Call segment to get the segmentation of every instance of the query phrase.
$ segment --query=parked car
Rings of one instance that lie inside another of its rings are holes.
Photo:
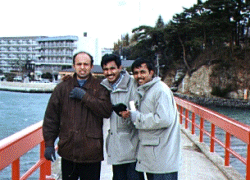
[[[0,81],[4,81],[6,79],[4,75],[0,75]]]
[[[50,80],[48,79],[43,79],[39,81],[42,83],[50,83]]]

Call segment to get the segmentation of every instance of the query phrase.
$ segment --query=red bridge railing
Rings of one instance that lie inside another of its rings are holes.
[[[250,179],[250,126],[244,124],[237,121],[233,119],[198,105],[182,99],[175,97],[176,102],[180,115],[180,123],[184,125],[185,129],[188,129],[190,124],[191,130],[190,128],[192,134],[195,134],[195,128],[199,129],[199,141],[204,143],[204,133],[210,138],[210,152],[215,152],[215,142],[219,144],[220,146],[224,148],[225,152],[224,163],[225,167],[230,165],[230,154],[235,157],[246,165],[246,180]],[[239,154],[231,148],[231,137],[233,136],[245,143],[246,143],[247,147],[247,157],[245,158]],[[222,142],[215,136],[216,128],[219,128],[225,131],[225,143]],[[210,122],[211,126],[210,132],[206,131],[204,125],[205,121]],[[198,121],[197,119],[198,116]]]
[[[0,171],[11,164],[12,166],[12,180],[25,180],[39,168],[40,168],[40,180],[48,180],[48,179],[52,180],[54,178],[50,178],[51,172],[51,162],[46,160],[44,157],[45,145],[42,134],[42,121],[39,122],[20,131],[0,141]],[[37,163],[30,168],[25,174],[20,177],[20,157],[35,147],[40,144],[40,158]]]
[[[210,151],[213,152],[215,151],[215,142],[222,146],[225,150],[225,166],[229,166],[230,162],[230,154],[236,157],[246,165],[246,179],[250,179],[250,126],[244,124],[236,121],[232,119],[220,114],[198,105],[176,97],[175,98],[180,114],[180,123],[185,125],[186,130],[191,123],[191,130],[192,134],[195,134],[195,128],[199,129],[200,133],[200,142],[204,142],[204,133],[210,137]],[[12,164],[12,180],[23,180],[27,179],[30,175],[40,168],[40,175],[39,179],[41,180],[54,179],[50,177],[51,173],[51,162],[46,160],[43,155],[45,150],[44,142],[42,134],[42,121],[37,123],[0,141],[0,171],[6,167]],[[20,177],[20,157],[38,145],[40,145],[40,158],[35,165],[32,166],[25,174]],[[231,141],[231,136],[235,137],[247,144],[247,157],[245,158],[240,155],[236,152],[230,147]],[[222,129],[226,132],[225,137],[225,144],[215,137],[216,126]],[[205,130],[204,125],[205,121],[211,122],[211,131],[209,132]],[[197,116],[199,117],[199,125],[198,123]],[[189,118],[191,112],[191,119]]]

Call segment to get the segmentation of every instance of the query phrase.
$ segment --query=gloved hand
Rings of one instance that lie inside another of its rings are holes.
[[[48,160],[52,161],[52,163],[55,159],[56,161],[55,151],[54,147],[48,146],[50,147],[46,147],[45,150],[44,157]]]
[[[115,111],[118,116],[121,116],[120,112],[122,111],[126,111],[127,107],[125,104],[121,103],[114,105],[112,105],[113,110]]]
[[[81,100],[85,94],[86,92],[86,91],[78,87],[75,87],[70,93],[69,97],[72,98],[80,99]]]

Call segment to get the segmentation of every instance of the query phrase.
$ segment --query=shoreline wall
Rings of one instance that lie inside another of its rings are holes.
[[[15,82],[11,82],[1,81],[0,84],[0,90],[5,91],[23,92],[32,93],[49,93],[53,92],[54,89],[57,84],[55,83],[29,83]]]
[[[179,93],[174,93],[174,95],[181,98],[197,104],[202,105],[208,105],[220,107],[240,108],[250,109],[250,101],[246,100],[236,99],[228,99],[211,96],[209,97],[204,97],[192,95],[183,94]]]

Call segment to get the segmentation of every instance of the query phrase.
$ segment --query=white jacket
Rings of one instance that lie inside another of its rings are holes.
[[[161,81],[159,77],[155,77],[152,81],[140,86],[137,88],[138,98],[136,101],[136,106],[138,111],[132,111],[131,116],[132,120],[139,131],[139,138],[138,161],[136,166],[136,170],[141,172],[156,173],[165,173],[176,172],[179,170],[181,154],[180,129],[179,118],[176,105],[173,94],[170,89],[166,84]]]
[[[138,142],[138,132],[132,122],[130,118],[124,119],[117,115],[113,110],[110,120],[110,129],[107,137],[106,144],[107,158],[108,164],[112,164],[115,165],[134,162],[136,161],[136,157]],[[107,79],[104,79],[101,84],[107,88],[110,92],[111,101],[113,105],[120,103],[124,103],[129,109],[129,101],[134,100],[134,96],[136,88],[136,84],[132,76],[131,76],[125,71],[121,72],[124,76],[120,83],[119,83],[117,89],[113,90]]]

